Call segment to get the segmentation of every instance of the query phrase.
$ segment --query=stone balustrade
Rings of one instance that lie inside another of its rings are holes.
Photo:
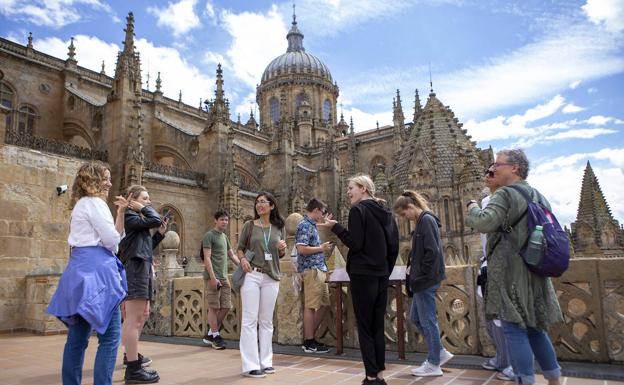
[[[624,274],[624,259],[587,259],[577,258],[572,260],[568,271],[560,278],[554,280],[566,322],[553,326],[549,332],[555,345],[559,357],[564,360],[599,362],[624,362]],[[473,266],[448,266],[447,277],[438,293],[438,317],[444,345],[454,354],[492,354],[492,348],[483,326],[482,307],[476,296],[476,281],[477,269]],[[202,337],[206,330],[206,316],[204,302],[204,281],[202,277],[173,278],[173,336]],[[293,286],[293,272],[287,272],[282,279],[275,314],[274,342],[299,345],[302,341],[302,295]],[[358,347],[356,327],[349,290],[345,287],[343,291],[344,304],[343,311],[344,347]],[[395,294],[390,288],[386,319],[387,346],[389,350],[397,350],[396,310]],[[240,320],[240,299],[235,293],[233,299],[234,308],[225,320],[223,336],[229,339],[238,339]],[[323,342],[329,345],[335,345],[335,308],[333,307],[320,327],[317,336]],[[423,339],[412,325],[407,325],[406,351],[426,352],[426,346]],[[411,300],[404,295],[405,319],[409,319],[409,311]],[[331,302],[335,304],[336,288],[331,289]]]

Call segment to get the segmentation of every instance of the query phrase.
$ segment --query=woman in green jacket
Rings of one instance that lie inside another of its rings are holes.
[[[546,332],[549,325],[564,320],[551,279],[538,276],[529,271],[519,253],[528,238],[527,209],[527,202],[520,193],[512,189],[501,187],[493,194],[486,208],[480,209],[476,201],[468,201],[466,224],[481,233],[489,233],[486,248],[488,258],[488,278],[485,295],[485,305],[486,319],[501,319],[509,348],[511,361],[517,383],[526,384],[533,384],[535,380],[533,362],[535,356],[549,385],[558,385],[561,372],[553,346]],[[529,168],[528,159],[521,149],[499,151],[494,165],[494,178],[500,186],[516,185],[523,189],[535,199],[539,198],[550,209],[548,201],[525,181]],[[509,232],[503,233],[501,229],[508,229],[511,225]]]

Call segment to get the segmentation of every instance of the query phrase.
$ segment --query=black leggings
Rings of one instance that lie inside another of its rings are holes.
[[[366,375],[370,377],[376,377],[379,372],[385,370],[385,335],[384,320],[386,312],[388,277],[386,277],[350,274],[350,286],[353,306],[357,324],[360,350],[365,368]]]

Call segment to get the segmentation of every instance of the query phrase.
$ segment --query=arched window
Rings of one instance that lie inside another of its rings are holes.
[[[0,81],[0,104],[8,109],[13,110],[13,103],[14,93],[11,88],[4,83]],[[11,127],[12,119],[12,114],[6,114],[6,125],[7,129]]]
[[[34,133],[35,117],[36,119],[37,115],[35,111],[32,107],[28,106],[23,106],[19,108],[18,131],[20,135],[24,135],[32,136]]]
[[[449,203],[448,199],[445,198],[444,201],[444,211],[445,223],[446,231],[447,233],[451,231],[450,215],[449,210]]]
[[[300,106],[305,99],[305,94],[302,92],[296,96],[296,105],[297,107]]]
[[[270,114],[269,112],[270,118],[270,122],[273,123],[278,122],[280,118],[280,107],[278,99],[274,97],[270,99]]]
[[[323,112],[322,119],[326,121],[329,121],[331,116],[331,103],[329,99],[325,99],[324,103],[323,104]]]

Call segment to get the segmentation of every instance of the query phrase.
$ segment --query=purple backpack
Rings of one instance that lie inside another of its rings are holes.
[[[547,277],[559,277],[568,269],[570,257],[569,239],[567,235],[560,225],[555,217],[541,202],[534,202],[527,192],[519,186],[506,186],[518,192],[524,197],[527,202],[527,213],[528,230],[529,238],[537,225],[541,225],[544,238],[543,256],[537,265],[532,265],[525,263],[529,270],[538,276]],[[525,259],[528,238],[519,254]]]

